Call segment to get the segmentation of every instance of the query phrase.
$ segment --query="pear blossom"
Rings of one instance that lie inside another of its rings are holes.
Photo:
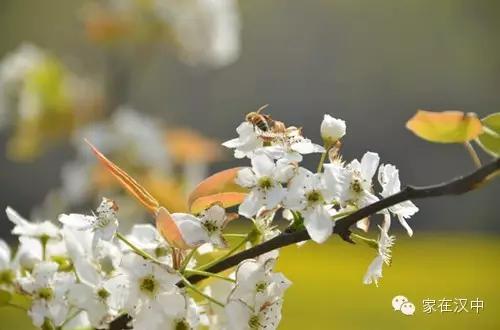
[[[241,261],[230,275],[216,275],[198,291],[190,274],[205,276],[211,263],[195,268],[201,252],[228,248],[223,235],[227,225],[238,214],[226,213],[224,200],[210,204],[200,213],[171,213],[157,202],[138,183],[134,183],[137,194],[148,200],[148,208],[154,211],[156,227],[149,224],[135,224],[127,235],[118,233],[117,205],[104,197],[94,214],[60,214],[59,227],[49,221],[37,223],[27,221],[9,207],[6,211],[9,220],[14,223],[13,233],[19,236],[19,246],[14,258],[7,244],[0,239],[0,288],[15,289],[29,297],[32,303],[28,313],[36,327],[69,329],[81,327],[107,328],[112,319],[124,314],[129,315],[133,329],[164,330],[192,329],[196,328],[266,330],[275,329],[279,326],[284,295],[291,283],[283,274],[273,270],[279,255],[278,249]],[[249,158],[252,166],[239,169],[235,178],[227,179],[249,190],[237,209],[239,214],[252,220],[252,228],[241,242],[224,257],[271,240],[283,232],[274,222],[275,215],[283,212],[283,217],[293,222],[292,230],[303,224],[312,240],[322,244],[331,236],[339,213],[348,214],[378,201],[372,182],[378,167],[378,180],[382,189],[380,196],[385,198],[400,191],[399,172],[393,165],[379,165],[379,154],[369,152],[347,164],[343,161],[338,148],[330,156],[330,163],[323,164],[324,171],[313,172],[298,165],[306,153],[325,152],[324,148],[301,135],[301,129],[274,123],[265,133],[246,121],[238,127],[238,138],[225,142],[226,146],[235,149],[236,158]],[[391,250],[396,239],[388,234],[391,215],[395,215],[411,236],[412,230],[405,221],[419,210],[409,200],[380,211],[384,219],[378,240],[363,239],[378,251],[363,277],[363,284],[378,283],[382,277],[383,265],[391,265]],[[326,115],[320,128],[325,146],[329,148],[345,134],[345,122]],[[121,119],[121,134],[126,135],[134,119],[125,114]],[[226,188],[217,186],[200,192],[212,198]],[[197,303],[190,292],[197,292],[208,300]],[[367,231],[369,222],[365,219],[356,224]],[[107,131],[101,138],[116,139]],[[135,138],[143,136],[141,132],[135,132]],[[156,162],[155,155],[147,161]],[[186,287],[177,286],[180,280]]]
[[[224,307],[222,307],[209,301],[207,305],[202,312],[200,319],[201,324],[207,327],[211,330],[215,330],[219,329],[224,328],[227,322],[227,318]],[[216,279],[205,287],[203,293],[213,298],[218,301],[226,303],[230,294],[234,288],[234,284],[232,282],[221,280]],[[235,274],[233,271],[228,277],[234,280],[235,278]]]
[[[181,49],[182,60],[191,65],[201,65],[215,67],[222,67],[231,64],[238,58],[240,50],[240,19],[238,11],[238,2],[234,0],[223,0],[219,1],[201,0],[190,2],[168,2],[156,0],[152,2],[154,12],[169,25]]]
[[[74,306],[86,311],[90,324],[96,328],[101,328],[107,323],[117,316],[119,312],[125,304],[128,282],[124,275],[113,276],[108,279],[100,277],[98,281],[94,283],[84,282],[77,283],[71,286],[68,293],[68,301]]]
[[[8,219],[15,225],[12,231],[13,235],[17,235],[31,237],[42,239],[46,241],[50,239],[60,238],[60,234],[59,230],[53,223],[49,221],[35,222],[30,222],[19,215],[15,210],[10,207],[6,207],[6,212]]]
[[[176,225],[179,230],[183,240],[189,248],[194,248],[200,246],[210,241],[210,233],[202,222],[199,218],[193,215],[186,213],[171,213],[172,218]]]
[[[290,286],[291,282],[281,273],[273,273],[272,270],[277,259],[258,260],[254,259],[247,259],[239,264],[236,270],[236,284],[228,299],[231,300],[241,300],[250,305],[259,299],[259,295],[265,292],[271,292],[276,296],[281,297],[286,289]]]
[[[59,265],[54,262],[47,262],[43,261],[35,265],[31,275],[27,277],[23,277],[18,279],[21,289],[32,297],[32,303],[28,313],[32,319],[34,326],[41,327],[44,323],[49,322],[55,326],[61,326],[66,319],[69,310],[69,306],[66,295],[71,286],[75,283],[76,279],[72,273],[64,272],[58,272]]]
[[[59,221],[64,224],[78,230],[90,230],[94,232],[93,245],[96,246],[99,240],[104,240],[108,241],[112,240],[118,227],[118,221],[116,214],[118,208],[114,201],[103,197],[101,204],[97,207],[97,215],[92,216],[79,214],[68,214],[70,215],[63,214],[59,216]]]
[[[386,164],[379,167],[378,176],[378,180],[383,189],[380,195],[385,198],[389,196],[399,192],[401,189],[401,185],[399,177],[399,172],[394,165]],[[420,210],[410,201],[404,201],[404,202],[394,205],[388,208],[391,213],[397,216],[400,223],[406,230],[409,236],[413,236],[413,231],[408,224],[406,220],[416,213]]]
[[[274,133],[274,136],[271,141],[271,145],[263,147],[261,150],[272,158],[287,160],[290,162],[301,162],[303,158],[302,155],[314,153],[321,153],[325,152],[324,147],[314,143],[309,139],[302,136],[301,129],[293,126],[287,128],[283,134],[278,134]]]
[[[360,162],[356,159],[347,164],[344,170],[341,170],[338,165],[328,166],[324,167],[331,173],[326,175],[332,177],[337,180],[339,189],[338,196],[339,203],[342,208],[352,208],[357,209],[362,208],[378,201],[378,199],[373,192],[372,180],[377,170],[379,162],[379,158],[378,154],[371,152],[366,152],[363,156]],[[367,232],[369,225],[368,217],[357,222],[357,227]]]
[[[140,248],[146,252],[154,256],[159,260],[168,264],[172,263],[171,262],[171,248],[165,240],[161,236],[154,226],[147,224],[137,224],[132,227],[131,232],[127,235],[127,239],[131,242],[136,246]],[[123,245],[123,249],[127,249],[129,248]]]
[[[346,171],[343,172],[344,176],[340,179],[341,183],[340,199],[343,204],[352,204],[358,208],[362,208],[379,200],[373,193],[372,180],[377,170],[379,162],[379,158],[378,154],[372,152],[368,152],[363,155],[360,163],[356,158],[346,166]]]
[[[244,201],[240,204],[238,212],[244,216],[250,218],[257,214],[262,209],[267,210],[271,210],[278,206],[286,195],[286,188],[282,187],[282,183],[286,183],[294,175],[294,167],[286,162],[275,162],[265,154],[260,153],[251,158],[252,168],[243,168],[238,173],[235,182],[241,186],[251,189]]]
[[[121,262],[122,254],[118,247],[106,241],[101,240],[94,247],[93,242],[93,234],[89,232],[82,232],[66,227],[62,231],[67,250],[67,254],[72,262],[74,270],[80,280],[87,283],[98,283],[103,274],[108,274],[113,275],[118,268]]]
[[[134,327],[140,329],[160,329],[166,318],[171,319],[183,313],[187,305],[186,299],[181,293],[176,284],[180,279],[168,266],[161,267],[135,254],[127,254],[122,260],[122,268],[124,273],[128,279],[128,298],[125,305],[125,310],[134,317]]]
[[[288,186],[288,193],[284,201],[284,206],[290,210],[300,212],[304,219],[304,224],[311,238],[318,243],[322,243],[330,237],[333,231],[334,223],[331,218],[333,210],[330,203],[334,196],[332,190],[328,189],[323,178],[322,174],[314,174],[308,170],[301,167],[298,171],[297,175],[293,177]]]
[[[236,271],[236,285],[228,299],[229,300],[225,308],[229,327],[231,329],[276,329],[281,319],[282,296],[291,283],[280,273],[272,273],[272,268],[274,264],[275,260],[270,259],[262,263],[255,260],[248,260],[241,262]]]
[[[222,235],[222,232],[228,222],[234,218],[234,215],[228,215],[223,207],[219,204],[214,204],[200,214],[199,219],[203,226],[206,230],[209,235],[209,240],[211,244],[218,248],[227,248],[227,243],[225,239]]]
[[[327,114],[326,113],[320,127],[321,135],[322,139],[324,140],[326,144],[333,144],[341,138],[346,134],[346,125],[344,120],[337,119]]]
[[[392,256],[391,255],[391,249],[394,244],[395,238],[394,236],[389,236],[386,230],[379,226],[380,231],[380,235],[378,240],[377,245],[378,254],[370,264],[366,273],[363,280],[363,284],[368,284],[375,283],[376,286],[378,286],[378,281],[382,276],[382,268],[383,264],[390,265]]]
[[[252,124],[248,122],[242,122],[236,130],[239,136],[238,138],[235,138],[222,143],[222,145],[228,148],[234,149],[234,157],[240,159],[246,157],[251,158],[254,154],[257,149],[262,148],[264,144],[263,141],[257,133]]]

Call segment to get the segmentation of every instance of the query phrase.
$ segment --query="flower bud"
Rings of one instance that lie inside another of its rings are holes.
[[[322,138],[326,144],[330,144],[330,145],[334,143],[344,136],[346,132],[346,125],[344,120],[337,119],[325,113],[320,129]]]

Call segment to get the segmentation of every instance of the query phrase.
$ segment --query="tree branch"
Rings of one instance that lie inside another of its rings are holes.
[[[434,185],[418,187],[414,186],[408,186],[399,192],[361,209],[335,222],[334,233],[339,235],[343,240],[354,243],[350,238],[350,227],[360,220],[387,208],[405,201],[412,199],[414,200],[447,195],[459,195],[475,189],[485,183],[495,175],[500,173],[500,158],[498,158],[467,175],[456,178],[450,181]],[[306,230],[302,230],[292,232],[286,231],[270,240],[231,256],[205,270],[211,273],[217,273],[238,265],[241,261],[259,256],[270,251],[296,243],[311,239]],[[126,324],[130,319],[126,314],[114,320],[110,325],[109,329],[114,330],[127,329]],[[206,278],[206,276],[198,275],[193,275],[187,279],[194,284]]]
[[[475,189],[500,170],[500,157],[465,176],[458,177],[450,181],[434,185],[420,187],[412,186],[408,186],[399,192],[359,210],[335,222],[334,232],[347,241],[353,243],[350,237],[350,232],[349,228],[358,221],[389,207],[411,199],[421,199],[449,195],[459,195]],[[270,240],[234,255],[227,258],[207,269],[206,272],[217,273],[226,270],[237,265],[243,260],[256,257],[275,249],[310,239],[306,230],[291,232],[284,232]],[[187,279],[192,283],[196,283],[206,278],[205,276],[193,275]]]

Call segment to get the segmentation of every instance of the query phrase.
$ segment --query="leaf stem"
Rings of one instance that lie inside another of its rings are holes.
[[[208,295],[204,293],[195,286],[194,285],[190,283],[188,279],[182,275],[179,276],[181,276],[181,280],[186,286],[187,287],[205,298],[210,301],[216,304],[221,307],[224,307],[224,304],[220,302]]]
[[[116,237],[122,241],[128,246],[136,253],[141,256],[154,262],[158,264],[163,265],[163,263],[143,250],[136,246],[131,242],[123,235],[117,231],[116,236]]]
[[[465,147],[473,161],[476,167],[479,168],[482,166],[481,162],[478,155],[477,154],[471,143],[467,141],[464,144]]]
[[[197,249],[198,248],[193,248],[190,252],[184,259],[181,264],[180,268],[179,269],[180,272],[183,273],[187,266],[190,260],[191,260],[195,253]]]
[[[226,253],[220,257],[213,260],[203,265],[196,269],[196,270],[200,270],[202,271],[218,263],[222,260],[230,256],[245,244],[249,239],[249,235],[245,235],[247,236],[242,240],[230,250]]]
[[[247,236],[247,234],[238,234],[235,233],[231,234],[223,234],[223,237],[232,238],[243,238]]]
[[[199,275],[221,279],[226,281],[235,283],[236,282],[235,280],[225,276],[214,273],[212,273],[200,270],[192,269],[187,269],[186,268],[185,273],[187,276],[192,275]]]
[[[79,309],[77,310],[72,314],[62,323],[60,327],[61,329],[73,319],[83,311],[82,309]]]
[[[374,239],[368,238],[359,234],[351,233],[351,238],[353,238],[356,240],[357,240],[361,241],[365,243],[369,246],[377,249],[378,247],[378,241]]]

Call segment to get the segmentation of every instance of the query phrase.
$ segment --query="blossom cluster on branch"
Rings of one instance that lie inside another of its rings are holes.
[[[130,317],[130,326],[135,329],[191,329],[203,326],[213,329],[276,329],[280,321],[284,294],[291,283],[284,275],[273,270],[279,254],[277,249],[240,262],[235,269],[216,274],[208,271],[211,267],[242,250],[250,248],[278,236],[283,231],[273,222],[278,213],[289,220],[288,231],[305,229],[314,242],[323,243],[332,235],[335,222],[377,201],[400,191],[399,171],[391,164],[380,164],[378,153],[366,152],[360,160],[344,161],[341,155],[341,140],[346,131],[345,121],[326,115],[321,125],[322,146],[304,137],[300,128],[286,125],[259,111],[248,115],[237,129],[238,137],[222,144],[234,150],[235,158],[249,158],[251,166],[226,170],[206,179],[191,194],[189,204],[191,213],[170,213],[141,185],[91,145],[98,158],[111,173],[155,217],[156,227],[148,224],[136,224],[126,236],[119,231],[120,218],[118,204],[104,197],[95,212],[87,214],[61,214],[58,219],[60,227],[49,221],[31,222],[24,219],[11,208],[7,208],[7,216],[15,225],[12,233],[19,236],[20,245],[14,257],[4,242],[0,246],[0,286],[3,292],[28,297],[27,309],[34,325],[44,329],[70,329],[90,326],[99,329],[108,327],[110,322],[124,314]],[[394,237],[389,234],[391,215],[395,215],[411,237],[412,231],[406,220],[419,210],[412,202],[404,201],[380,212],[382,219],[378,240],[355,234],[351,238],[365,243],[377,252],[363,279],[364,284],[377,283],[382,276],[382,265],[390,263]],[[228,233],[227,224],[241,217],[251,219],[252,227],[245,233]],[[321,154],[318,166],[314,172],[300,165],[304,154]],[[370,223],[367,218],[357,223],[358,227],[367,231]],[[202,282],[190,282],[191,276],[202,276],[210,279]],[[237,214],[226,209],[237,206]],[[375,180],[381,188],[377,194]]]

